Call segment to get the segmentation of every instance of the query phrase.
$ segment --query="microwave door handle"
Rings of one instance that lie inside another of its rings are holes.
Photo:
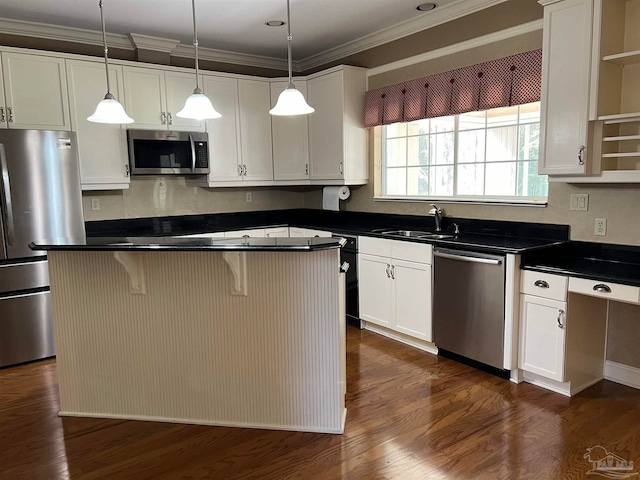
[[[15,245],[15,237],[12,202],[11,195],[7,162],[6,153],[4,144],[0,143],[0,172],[2,184],[2,188],[0,188],[0,195],[1,199],[7,238],[7,243],[10,245]]]
[[[192,166],[191,171],[195,173],[196,163],[196,152],[195,145],[192,134],[189,134],[189,138],[191,150]]]

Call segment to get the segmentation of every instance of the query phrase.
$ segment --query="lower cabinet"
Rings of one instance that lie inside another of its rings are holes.
[[[289,228],[287,227],[273,227],[269,228],[265,228],[264,231],[265,237],[269,237],[273,238],[280,237],[289,237]]]
[[[565,302],[528,295],[521,295],[521,317],[520,321],[521,331],[520,360],[519,365],[521,369],[561,382],[565,382],[565,370],[566,336],[568,328],[567,319],[567,306]]]
[[[328,231],[319,230],[311,229],[296,227],[289,227],[289,237],[331,237],[332,233]]]
[[[422,340],[432,342],[432,266],[429,262],[432,254],[432,245],[360,237],[358,261],[359,271],[359,303],[361,319]]]
[[[255,237],[265,237],[265,229],[250,229],[246,230],[228,231],[224,232],[224,237],[229,238]]]

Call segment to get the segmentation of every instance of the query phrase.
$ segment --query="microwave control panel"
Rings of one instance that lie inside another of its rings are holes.
[[[206,142],[195,142],[196,158],[196,168],[208,168],[209,164],[207,144]]]

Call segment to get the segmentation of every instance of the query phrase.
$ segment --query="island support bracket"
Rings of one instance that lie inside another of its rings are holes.
[[[222,256],[233,276],[234,281],[231,294],[234,295],[247,296],[247,275],[246,256],[246,252],[223,252]]]
[[[115,260],[119,262],[124,268],[129,276],[130,282],[130,293],[145,295],[146,293],[146,282],[142,256],[142,252],[137,252],[115,251],[114,256]]]

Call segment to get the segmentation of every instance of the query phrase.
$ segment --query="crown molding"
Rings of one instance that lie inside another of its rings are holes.
[[[12,35],[42,38],[50,40],[89,44],[102,46],[103,42],[102,37],[102,33],[98,31],[53,25],[2,18],[0,18],[0,33]],[[109,47],[130,50],[134,49],[129,38],[125,35],[113,34],[107,33],[107,42]]]
[[[287,71],[288,67],[287,60],[270,57],[233,52],[208,48],[198,47],[200,61],[201,60],[216,62],[236,64],[255,67]],[[172,56],[177,56],[185,58],[195,58],[195,51],[192,45],[179,44],[171,53]],[[293,62],[293,70],[297,71],[301,71],[297,64],[300,62]]]
[[[543,29],[543,19],[537,20],[489,34],[469,40],[438,49],[372,68],[367,71],[367,77],[373,76],[390,71],[420,63],[444,56],[453,54],[492,43]]]
[[[167,53],[171,53],[181,42],[178,40],[169,39],[133,33],[129,33],[128,36],[133,46],[137,49],[150,50]]]
[[[429,12],[388,28],[360,38],[316,55],[310,56],[298,62],[302,71],[317,67],[361,52],[430,28],[505,2],[506,0],[458,0],[453,3],[438,8]]]

